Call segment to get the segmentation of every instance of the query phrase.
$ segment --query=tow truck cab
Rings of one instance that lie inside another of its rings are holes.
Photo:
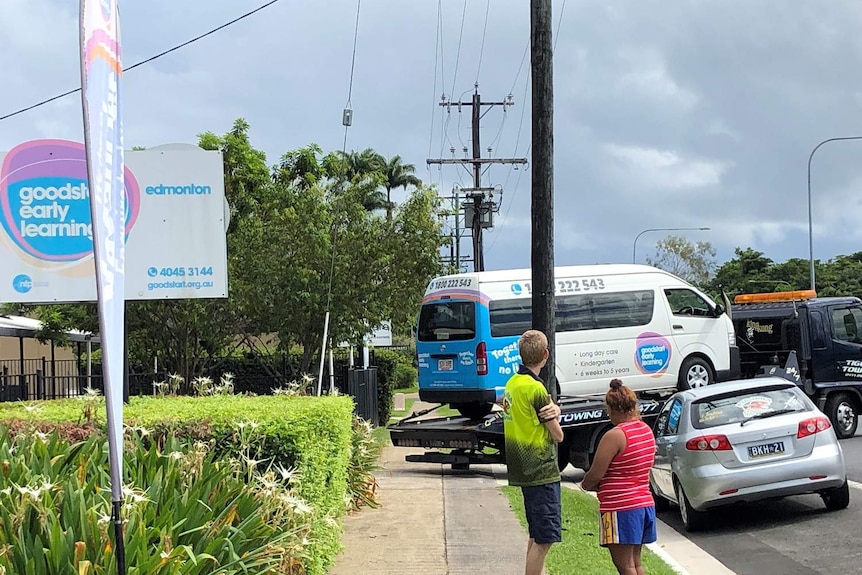
[[[742,378],[751,378],[769,367],[783,365],[791,351],[795,351],[799,362],[802,388],[829,418],[839,438],[851,437],[856,432],[859,413],[862,409],[862,300],[855,297],[836,297],[818,298],[813,290],[755,294],[736,295],[732,309],[732,318],[740,351]]]

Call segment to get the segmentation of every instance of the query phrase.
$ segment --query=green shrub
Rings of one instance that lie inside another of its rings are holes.
[[[350,397],[308,397],[264,396],[250,397],[218,395],[207,397],[133,397],[124,410],[125,424],[150,430],[151,436],[157,443],[173,434],[191,440],[212,441],[216,455],[227,456],[237,452],[240,440],[247,441],[253,458],[296,470],[302,478],[296,488],[298,496],[312,507],[309,555],[303,562],[308,575],[323,575],[340,550],[341,520],[348,503],[348,470],[351,459],[353,407]],[[88,408],[94,399],[85,398],[27,404],[0,404],[0,423],[19,429],[28,425],[74,422],[103,426],[105,418],[104,399],[97,398],[97,408]],[[90,411],[91,422],[81,414]]]
[[[414,366],[412,352],[406,351],[383,349],[376,349],[375,354],[378,376],[378,409],[381,425],[388,421],[391,411],[392,399],[396,389],[403,389],[411,387],[416,380],[416,370]]]
[[[301,572],[304,540],[308,532],[307,506],[295,493],[290,476],[271,469],[261,473],[241,460],[219,460],[202,442],[191,446],[169,435],[161,445],[146,445],[137,434],[127,442],[124,464],[124,503],[123,508],[125,555],[128,575],[283,574]],[[19,433],[11,439],[5,430],[0,430],[0,516],[0,573],[46,575],[81,573],[104,575],[116,573],[107,454],[104,436],[96,435],[73,445],[60,439],[59,434]]]

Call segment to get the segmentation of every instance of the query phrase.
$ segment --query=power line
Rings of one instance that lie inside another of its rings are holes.
[[[467,0],[465,0],[462,15],[458,45],[458,49],[456,55],[455,69],[453,76],[452,88],[449,94],[454,94],[455,86],[456,83],[462,44],[464,27],[466,16]]]
[[[528,41],[525,47],[519,67],[514,80],[512,86],[509,91],[511,93],[514,91],[525,61],[530,49],[530,42]]]
[[[242,15],[205,33],[153,56],[132,65],[124,69],[123,72],[128,72],[138,67],[153,61],[189,45],[230,26],[278,2],[280,0],[270,0],[270,1],[253,10]],[[0,121],[13,117],[44,105],[80,91],[80,87],[74,89],[57,95],[3,116],[0,116]]]
[[[440,13],[442,9],[442,0],[438,0],[438,7],[437,26],[435,34],[435,50],[434,73],[434,77],[432,93],[432,111],[430,125],[428,156],[430,158],[433,144],[434,126],[434,121],[437,107],[436,102],[437,97],[438,61],[440,46]],[[430,165],[426,165],[427,168],[430,172]]]
[[[354,39],[351,63],[351,67],[347,102],[345,108],[347,113],[349,109],[350,118],[345,117],[344,120],[345,129],[343,147],[343,152],[346,152],[347,137],[349,128],[352,123],[352,118],[351,101],[355,67],[356,54],[357,50],[358,30],[361,6],[361,0],[358,0],[356,13],[354,35]]]
[[[500,221],[505,222],[514,202],[514,197],[519,188],[519,184],[524,173],[529,168],[525,167],[524,169],[520,170],[512,191],[507,208]],[[518,133],[516,138],[515,151],[513,155],[517,155],[517,150],[523,125],[524,114],[526,107],[526,93],[529,86],[530,72],[528,70],[523,99],[525,103],[521,116]],[[566,0],[563,0],[561,6],[554,42],[554,52],[556,49],[556,44],[559,39],[560,31],[566,4]],[[530,46],[529,41],[526,48],[514,82],[512,88],[514,88]],[[495,235],[492,240],[488,248],[489,253],[491,252],[499,235]],[[505,190],[512,172],[510,169],[503,186]],[[524,155],[528,158],[532,147],[532,142],[528,147]]]
[[[490,0],[487,0],[485,17],[480,50],[476,79],[476,83],[480,82],[479,81],[480,73],[481,69],[484,50],[484,47],[487,29],[490,9]]]

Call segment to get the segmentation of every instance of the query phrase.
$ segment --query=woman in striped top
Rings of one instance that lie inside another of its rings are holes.
[[[641,560],[642,545],[656,542],[655,504],[649,488],[649,473],[654,461],[656,448],[655,441],[651,428],[641,420],[636,395],[618,379],[610,381],[610,390],[606,393],[605,400],[608,414],[615,427],[606,433],[600,441],[592,464],[582,482],[583,489],[598,492],[600,520],[600,545],[608,548],[619,575],[645,575]]]

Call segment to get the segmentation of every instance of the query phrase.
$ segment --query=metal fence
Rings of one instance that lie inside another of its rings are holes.
[[[105,393],[101,374],[95,373],[88,377],[85,366],[74,360],[50,360],[43,358],[27,360],[0,360],[0,401],[37,400],[60,399],[84,395],[88,386]],[[165,374],[147,373],[129,373],[129,395],[153,394],[153,381],[163,381]]]

